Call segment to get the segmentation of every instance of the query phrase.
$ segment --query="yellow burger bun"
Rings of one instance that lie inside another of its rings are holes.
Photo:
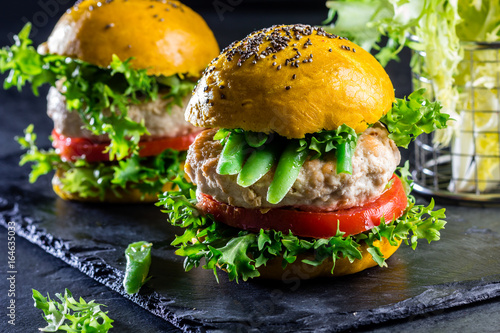
[[[299,255],[293,263],[287,265],[284,270],[281,265],[282,258],[276,258],[271,260],[264,266],[260,266],[258,269],[261,278],[277,280],[293,278],[308,279],[319,277],[341,276],[346,275],[353,274],[378,265],[372,258],[371,254],[367,252],[368,245],[363,242],[359,249],[362,254],[362,259],[355,260],[351,263],[348,258],[340,258],[336,260],[333,274],[331,270],[333,265],[332,259],[328,259],[318,266],[314,266],[303,263],[302,260],[307,259],[314,259],[314,255]],[[396,245],[391,245],[385,237],[380,241],[375,241],[374,245],[379,247],[385,259],[389,258],[399,247],[401,242]]]
[[[128,0],[113,0],[109,1],[84,0],[76,4],[62,16],[41,50],[45,53],[57,54],[79,59],[101,67],[108,67],[114,53],[123,61],[132,57],[132,66],[137,69],[148,69],[148,74],[169,76],[175,74],[186,74],[197,78],[206,66],[220,51],[213,34],[202,17],[186,6],[178,1]]]
[[[323,130],[333,130],[345,123],[359,133],[365,130],[369,124],[374,124],[390,109],[395,98],[392,84],[384,69],[373,56],[357,45],[344,38],[329,34],[320,28],[303,25],[281,25],[254,32],[242,40],[234,43],[213,60],[199,82],[186,111],[186,120],[199,127],[241,128],[248,131],[275,133],[288,138],[302,138],[308,133],[313,133]]]

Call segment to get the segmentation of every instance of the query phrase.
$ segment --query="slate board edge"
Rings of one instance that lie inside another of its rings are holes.
[[[16,236],[20,236],[52,255],[137,304],[143,308],[186,332],[195,331],[205,331],[213,329],[226,329],[230,327],[241,326],[241,322],[223,322],[212,323],[200,321],[193,317],[178,317],[164,305],[158,307],[154,305],[169,302],[164,297],[151,290],[149,294],[127,295],[122,287],[123,272],[109,265],[101,259],[96,257],[89,260],[79,261],[78,256],[70,251],[65,240],[55,237],[36,225],[29,216],[23,216],[20,212],[18,205],[0,197],[0,224],[7,229],[9,220],[16,222]],[[495,276],[488,278],[483,278],[483,283],[479,286],[470,286],[467,281],[454,284],[435,285],[421,294],[397,303],[373,309],[354,312],[349,312],[341,314],[348,320],[340,321],[336,327],[328,327],[328,331],[339,332],[382,324],[397,320],[411,319],[415,317],[433,313],[495,298],[500,296],[500,276]],[[307,331],[307,321],[316,322],[321,319],[324,323],[333,322],[330,314],[319,314],[294,320],[296,324],[304,324]],[[447,288],[454,289],[452,293],[446,292]],[[247,330],[252,327],[247,325]],[[428,302],[427,298],[433,300]],[[98,276],[94,272],[99,272]]]
[[[178,317],[164,306],[156,307],[153,305],[167,301],[162,296],[153,291],[150,295],[128,295],[124,290],[122,283],[124,273],[117,269],[109,265],[100,258],[93,260],[79,261],[77,256],[69,251],[66,245],[67,242],[48,233],[43,229],[36,226],[34,222],[29,222],[30,217],[22,216],[19,212],[18,204],[10,204],[5,205],[4,199],[0,197],[3,202],[2,206],[12,207],[10,210],[0,212],[0,223],[3,227],[8,228],[8,222],[13,220],[16,224],[16,236],[20,236],[43,249],[45,251],[102,284],[157,316],[171,323],[185,332],[198,331],[212,328],[194,318],[182,318]],[[106,275],[106,277],[95,275],[96,272],[104,272],[98,275]]]

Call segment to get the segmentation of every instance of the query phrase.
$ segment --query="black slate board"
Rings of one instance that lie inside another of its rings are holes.
[[[10,221],[16,222],[17,234],[135,302],[146,309],[185,330],[264,331],[294,332],[298,331],[339,331],[365,327],[398,319],[411,320],[416,317],[500,296],[500,212],[499,208],[448,207],[448,223],[442,234],[442,240],[433,244],[419,243],[417,252],[403,246],[388,262],[389,268],[374,268],[349,277],[308,281],[289,280],[277,282],[258,280],[237,283],[229,282],[223,271],[219,273],[220,283],[216,282],[211,271],[198,269],[185,273],[182,267],[182,258],[176,256],[169,244],[177,230],[166,222],[166,216],[154,205],[96,205],[68,202],[58,199],[51,191],[49,176],[34,184],[27,183],[27,168],[18,168],[19,154],[4,154],[0,159],[0,224],[5,225]],[[150,273],[153,277],[138,295],[131,297],[125,294],[121,285],[125,263],[123,252],[128,244],[139,239],[154,242],[153,261]]]

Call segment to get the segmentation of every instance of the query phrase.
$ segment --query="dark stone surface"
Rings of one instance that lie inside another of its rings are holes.
[[[165,222],[165,216],[153,205],[93,205],[63,201],[52,194],[48,178],[32,185],[23,180],[26,170],[16,167],[18,153],[0,159],[0,223],[15,222],[17,235],[26,239],[151,312],[186,330],[221,329],[231,331],[237,328],[245,330],[294,332],[302,329],[340,331],[361,328],[400,319],[407,320],[440,312],[444,310],[494,298],[500,296],[500,257],[494,255],[500,251],[500,226],[498,209],[475,209],[455,207],[448,210],[448,224],[441,241],[431,244],[419,243],[417,252],[403,246],[389,261],[389,268],[368,270],[349,277],[303,281],[291,279],[275,282],[269,281],[229,282],[224,273],[220,273],[220,284],[216,283],[211,271],[197,269],[187,273],[183,271],[181,258],[175,256],[169,244],[176,230]],[[155,243],[151,273],[153,277],[139,293],[132,297],[125,294],[121,285],[125,265],[123,252],[128,244],[140,240],[147,240]]]
[[[76,295],[108,305],[109,315],[115,320],[116,332],[172,332],[177,330],[173,325],[185,330],[268,331],[308,331],[373,330],[377,332],[416,331],[496,331],[500,320],[500,209],[485,209],[448,206],[448,225],[440,242],[429,244],[419,243],[416,253],[404,246],[391,258],[387,269],[371,269],[356,275],[342,278],[305,281],[288,280],[280,282],[258,281],[231,283],[221,271],[218,285],[211,272],[197,269],[185,274],[182,268],[182,258],[176,257],[169,243],[177,231],[165,222],[166,217],[155,206],[92,205],[67,202],[57,199],[51,190],[49,176],[34,184],[27,183],[28,167],[17,167],[20,151],[12,139],[29,123],[35,123],[42,145],[47,146],[51,123],[46,115],[44,98],[35,98],[28,89],[21,93],[14,91],[0,91],[0,220],[2,225],[15,220],[17,231],[16,251],[17,325],[15,329],[6,323],[4,312],[0,321],[0,332],[31,332],[44,325],[40,310],[33,308],[30,288],[53,295],[68,288]],[[185,1],[204,16],[223,46],[255,29],[279,23],[319,23],[326,15],[322,1],[314,1],[314,6],[306,8],[294,1],[243,1],[219,17],[213,6],[214,2]],[[46,23],[37,25],[36,44],[44,40],[58,17],[70,1],[59,0],[35,2],[24,0],[8,2],[0,14],[0,45],[8,44],[8,33],[20,31],[25,17],[31,20],[42,11],[49,17]],[[151,272],[152,278],[137,296],[124,296],[121,281],[125,264],[123,252],[128,243],[144,239],[155,243]],[[388,69],[399,97],[410,92],[408,65],[393,64]],[[0,227],[0,303],[5,305],[7,285],[6,251],[7,231]],[[57,4],[52,15],[41,7],[40,3]]]

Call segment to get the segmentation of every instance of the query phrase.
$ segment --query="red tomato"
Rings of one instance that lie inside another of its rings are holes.
[[[213,215],[216,220],[234,227],[258,233],[261,228],[267,230],[272,229],[286,233],[290,231],[297,236],[316,238],[330,238],[336,234],[338,225],[340,230],[348,235],[353,235],[361,233],[379,225],[383,216],[387,223],[401,216],[407,206],[407,197],[400,179],[393,174],[393,185],[375,200],[360,207],[356,207],[329,212],[311,212],[282,208],[276,208],[262,213],[260,209],[249,209],[233,206],[216,201],[210,196],[203,194],[198,195],[198,206],[204,213]]]
[[[107,143],[96,143],[86,138],[77,138],[67,137],[60,134],[54,129],[52,133],[54,147],[63,160],[74,160],[79,157],[84,156],[87,161],[90,162],[109,161],[109,156],[107,153],[103,153],[108,145]],[[168,148],[180,151],[187,150],[189,146],[194,140],[198,133],[198,132],[171,138],[164,138],[147,141],[141,141],[139,144],[140,150],[139,155],[143,157],[150,156],[154,156],[159,154]]]

